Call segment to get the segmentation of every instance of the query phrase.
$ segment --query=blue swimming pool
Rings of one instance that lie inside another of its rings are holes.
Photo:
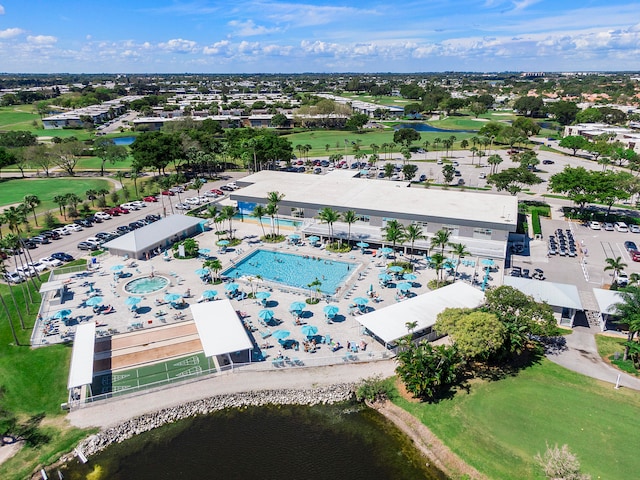
[[[322,283],[319,287],[320,291],[327,294],[333,294],[347,279],[350,274],[354,272],[359,264],[335,260],[266,250],[257,250],[232,267],[224,271],[223,275],[232,278],[238,278],[244,276],[259,276],[263,279],[298,288],[309,289],[308,285],[317,278]]]

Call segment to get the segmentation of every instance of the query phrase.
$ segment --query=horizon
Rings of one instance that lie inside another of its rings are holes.
[[[577,0],[554,2],[547,0],[467,0],[406,3],[399,7],[381,2],[352,1],[344,4],[334,0],[304,3],[269,0],[220,1],[202,0],[139,0],[135,3],[113,0],[107,5],[95,5],[75,0],[52,2],[28,2],[13,0],[0,0],[0,63],[8,74],[60,74],[64,71],[91,74],[143,73],[170,74],[269,74],[285,75],[303,71],[311,74],[374,73],[381,68],[386,72],[400,74],[419,72],[612,72],[640,70],[640,4],[626,0],[593,0],[587,3]]]

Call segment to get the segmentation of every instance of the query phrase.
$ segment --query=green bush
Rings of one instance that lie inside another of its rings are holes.
[[[537,209],[533,209],[531,213],[533,230],[534,235],[541,235],[542,233],[541,225],[539,217],[539,212]]]

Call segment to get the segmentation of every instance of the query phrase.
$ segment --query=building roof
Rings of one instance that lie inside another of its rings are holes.
[[[624,302],[618,291],[604,289],[594,288],[593,291],[595,297],[598,304],[598,308],[601,314],[615,315],[615,305]]]
[[[579,310],[583,309],[578,290],[575,285],[536,280],[517,277],[506,276],[504,279],[504,284],[515,288],[523,293],[532,297],[539,302],[545,302],[552,306],[568,308]]]
[[[68,389],[90,384],[93,382],[93,369],[95,341],[96,322],[78,324],[76,329],[73,346],[68,382]]]
[[[227,299],[193,304],[190,308],[198,331],[205,355],[208,357],[245,350],[252,349],[252,344],[231,302]]]
[[[163,240],[179,234],[188,229],[204,221],[199,218],[176,214],[167,217],[121,236],[104,244],[103,248],[129,252],[143,252],[150,249]]]
[[[438,314],[447,308],[476,308],[484,302],[484,292],[460,281],[449,285],[366,314],[358,318],[359,323],[365,327],[386,343],[392,342],[408,334],[407,322],[417,322],[415,332],[434,326]]]
[[[325,175],[303,175],[296,173],[264,170],[237,181],[238,185],[247,185],[243,188],[231,193],[230,197],[234,200],[243,201],[263,202],[269,192],[276,190],[285,195],[280,205],[288,205],[297,207],[306,205],[323,207],[327,206],[340,210],[354,210],[361,214],[378,214],[392,218],[408,218],[427,221],[441,221],[446,224],[453,219],[466,221],[470,225],[493,227],[499,226],[506,229],[515,231],[517,216],[517,198],[509,195],[449,190],[417,188],[408,188],[410,183],[357,178],[355,171],[341,169],[330,172]]]

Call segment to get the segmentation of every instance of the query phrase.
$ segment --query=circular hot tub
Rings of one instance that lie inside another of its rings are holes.
[[[140,277],[125,284],[124,287],[125,292],[134,295],[141,295],[153,293],[160,291],[167,287],[171,281],[168,278],[156,275],[154,276],[150,276]]]

